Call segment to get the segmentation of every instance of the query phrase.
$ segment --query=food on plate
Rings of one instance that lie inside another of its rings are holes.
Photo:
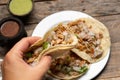
[[[55,27],[54,27],[46,33],[43,39],[41,39],[32,45],[27,52],[24,57],[24,59],[27,63],[31,63],[35,61],[39,61],[39,60],[44,53],[50,53],[52,52],[53,54],[54,55],[53,51],[54,52],[57,52],[55,51],[61,52],[61,51],[63,52],[72,48],[78,43],[78,40],[76,36],[68,30],[65,28],[67,27],[61,24],[60,24],[58,25]],[[59,54],[59,55],[55,55],[57,56],[61,55],[62,53]]]
[[[81,55],[81,57],[87,60],[92,63],[99,61],[105,57],[108,52],[110,45],[110,38],[109,33],[106,27],[100,22],[94,19],[88,18],[83,18],[85,19],[80,19],[75,21],[69,22],[67,25],[68,29],[69,29],[76,35],[78,39],[78,43],[74,49],[72,49],[72,51],[80,55]]]
[[[49,71],[48,69],[48,74],[58,79],[66,79],[64,80],[74,79],[79,77],[86,73],[89,70],[90,64],[97,62],[101,60],[105,57],[109,50],[110,46],[110,38],[109,33],[106,27],[100,22],[92,18],[82,18],[74,21],[64,22],[59,24],[51,29],[45,34],[43,39],[39,40],[30,47],[24,57],[24,60],[29,64],[35,65],[33,64],[39,61],[43,55],[48,55],[52,56],[52,61]]]
[[[81,76],[87,72],[89,68],[89,62],[88,62],[80,57],[81,56],[77,55],[73,52],[69,50],[70,51],[65,52],[62,56],[59,56],[52,60],[52,63],[50,68],[48,72],[48,74],[58,79],[66,79],[64,80],[73,79]]]

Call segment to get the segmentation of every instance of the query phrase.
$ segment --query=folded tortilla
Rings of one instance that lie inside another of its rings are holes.
[[[67,50],[72,49],[78,42],[78,40],[76,36],[71,32],[67,29],[66,30],[66,26],[61,24],[58,25],[54,27],[45,34],[44,38],[39,40],[32,45],[28,50],[24,57],[24,59],[27,63],[31,63],[36,62],[40,60],[42,55],[45,53],[47,53],[45,54],[53,52],[57,51],[61,52],[61,51],[63,52]],[[61,55],[60,53],[59,55],[55,55],[57,56]]]
[[[101,60],[105,57],[109,50],[111,42],[110,44],[110,38],[108,30],[103,24],[95,19],[91,18],[93,19],[89,18],[84,18],[82,19],[81,19],[74,21],[68,23],[68,29],[69,29],[76,35],[78,39],[78,43],[74,49],[72,49],[72,51],[80,55],[81,55],[81,57],[87,60],[91,63],[97,62]]]
[[[79,77],[86,73],[88,71],[89,67],[89,62],[85,60],[75,53],[69,50],[68,49],[65,53],[64,51],[64,55],[63,53],[62,55],[57,57],[52,60],[52,63],[50,68],[48,72],[49,75],[54,76],[52,77],[62,80],[60,79],[69,80],[74,79]],[[50,53],[48,54],[53,54],[51,53]]]

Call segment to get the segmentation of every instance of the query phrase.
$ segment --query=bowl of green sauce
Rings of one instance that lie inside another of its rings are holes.
[[[8,9],[10,13],[16,16],[26,16],[26,15],[30,14],[33,9],[33,0],[10,0],[8,4]]]

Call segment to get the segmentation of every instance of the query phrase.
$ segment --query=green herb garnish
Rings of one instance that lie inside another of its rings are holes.
[[[75,34],[76,37],[79,38],[78,34]]]
[[[88,69],[88,67],[87,66],[83,66],[83,68],[82,66],[79,72],[79,73],[83,73],[87,71]]]
[[[71,74],[69,73],[73,70],[69,67],[67,67],[67,71],[66,71],[69,76]]]
[[[49,44],[48,42],[44,42],[42,48],[43,46],[43,50],[47,48],[48,48]]]
[[[29,52],[24,55],[28,58],[32,57],[32,53],[30,52]]]

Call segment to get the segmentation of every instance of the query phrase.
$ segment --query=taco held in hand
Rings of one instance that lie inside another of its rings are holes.
[[[59,25],[53,28],[45,34],[44,38],[38,41],[30,47],[27,53],[25,54],[24,59],[27,63],[31,63],[35,61],[39,61],[39,60],[44,53],[49,53],[57,51],[59,52],[61,51],[63,52],[72,48],[78,43],[78,40],[76,36],[65,28],[67,27],[61,24],[59,24]],[[61,52],[59,55],[56,56],[58,56],[62,54]]]

